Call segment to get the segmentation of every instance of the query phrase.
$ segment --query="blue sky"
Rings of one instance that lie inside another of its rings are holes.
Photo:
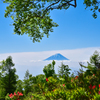
[[[42,39],[40,43],[36,42],[37,43],[33,43],[28,36],[29,35],[24,35],[20,36],[15,34],[15,36],[13,33],[14,27],[9,25],[13,22],[11,18],[6,18],[5,19],[4,14],[7,4],[3,4],[1,0],[0,3],[0,44],[0,55],[6,55],[5,57],[1,56],[0,59],[1,60],[6,59],[8,55],[13,55],[12,53],[16,54],[19,53],[31,53],[33,52],[38,53],[38,58],[40,53],[44,52],[52,52],[50,55],[41,56],[41,59],[37,58],[37,60],[42,60],[45,56],[46,58],[54,54],[62,51],[65,50],[64,52],[62,52],[63,55],[69,59],[72,60],[72,58],[75,58],[74,61],[80,58],[80,59],[83,57],[82,61],[85,60],[87,60],[93,53],[96,49],[100,48],[100,38],[99,40],[100,34],[100,13],[98,12],[97,11],[98,16],[96,20],[92,17],[92,13],[89,9],[85,10],[85,4],[84,6],[82,0],[78,0],[77,3],[77,8],[71,7],[67,10],[55,10],[50,13],[52,19],[53,17],[54,22],[58,23],[59,25],[58,27],[54,28],[54,32],[50,33],[50,35],[48,39],[46,36]],[[76,57],[78,54],[79,50],[83,50],[83,54],[82,54],[83,56],[78,56],[80,57],[76,59]],[[15,64],[20,60],[21,61],[23,60],[20,57],[18,58],[18,56],[14,56],[14,59],[19,59],[19,60],[13,60],[16,62],[14,62]],[[21,64],[21,62],[16,66],[20,72],[20,67],[23,66],[24,68],[24,64]],[[64,55],[68,53],[65,53],[66,50],[70,51],[68,56],[67,54],[66,56]],[[42,71],[39,71],[39,73],[35,71],[35,75],[42,73]],[[40,65],[39,66],[37,62],[36,64],[37,68],[34,68],[37,70]],[[75,54],[74,50],[77,50],[78,52]],[[25,68],[27,69],[29,68],[29,65],[31,66],[30,64]],[[85,57],[87,58],[84,58],[86,54],[89,54]],[[77,68],[77,65],[73,64],[74,65],[70,65],[73,66],[75,65]],[[74,54],[73,56],[72,54],[72,50]],[[23,73],[24,76],[25,72],[25,70]],[[21,74],[19,72],[20,76],[21,78]],[[89,49],[85,49],[85,48],[89,48]],[[44,66],[46,65],[42,65],[42,67]],[[89,50],[90,50],[92,51],[89,52]],[[84,51],[84,50],[88,50],[86,51]],[[53,52],[54,50],[56,52]],[[69,55],[70,55],[72,56],[70,57]],[[47,64],[49,64],[48,62]],[[92,49],[93,48],[95,49]],[[31,59],[32,61],[32,58]],[[28,62],[28,59],[27,60]]]

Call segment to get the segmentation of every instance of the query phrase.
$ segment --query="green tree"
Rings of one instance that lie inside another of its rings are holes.
[[[25,74],[25,77],[24,77],[27,81],[29,78],[29,70],[27,70]]]
[[[34,75],[33,77],[31,73],[29,76],[30,84],[31,85],[36,83],[36,77]]]
[[[18,80],[17,83],[15,92],[19,92],[17,91],[24,93],[23,90],[23,84],[22,80]]]
[[[45,35],[49,36],[49,32],[53,32],[53,28],[51,27],[56,27],[59,25],[56,23],[52,21],[54,20],[50,18],[50,11],[54,10],[55,9],[61,10],[63,9],[67,10],[70,6],[72,6],[76,8],[76,0],[3,0],[4,3],[8,3],[9,4],[6,8],[5,13],[5,17],[9,17],[10,16],[14,22],[13,24],[14,28],[14,34],[22,35],[24,34],[28,34],[28,35],[33,41],[34,42],[40,42],[40,41],[44,36]],[[95,18],[97,17],[96,12],[96,10],[99,10],[100,12],[99,5],[100,1],[96,0],[84,0],[84,4],[86,5],[86,8],[91,7],[91,9],[93,12],[93,17]]]
[[[45,83],[47,83],[46,80],[46,76],[42,74],[40,74],[36,76],[36,82],[33,86],[33,91],[38,93],[42,93],[46,90],[47,90],[48,85]]]
[[[16,70],[15,68],[11,69],[14,65],[13,60],[12,62],[12,58],[10,55],[4,62],[4,60],[1,62],[0,69],[3,71],[1,72],[5,74],[3,76],[2,74],[1,81],[1,87],[5,89],[6,90],[6,94],[9,93],[9,94],[14,92],[16,90],[16,86],[18,77],[19,76],[15,74]],[[5,72],[6,70],[6,74]]]
[[[68,65],[64,65],[62,62],[60,67],[59,65],[59,69],[58,72],[60,77],[62,77],[67,76],[65,77],[69,76],[70,72],[68,71],[72,69],[69,69],[69,66]]]
[[[52,64],[48,64],[47,66],[44,66],[43,71],[45,75],[47,78],[51,76],[54,76],[55,75],[54,64],[55,66],[55,61],[53,59]]]
[[[79,63],[81,67],[88,68],[90,70],[96,69],[100,69],[100,58],[99,53],[100,52],[96,51],[94,53],[90,58],[90,62],[91,63],[87,62],[88,66],[84,66],[81,62]]]
[[[38,83],[42,83],[45,79],[46,81],[46,76],[42,74],[40,74],[36,76],[36,84]]]
[[[69,76],[72,78],[76,77],[75,76],[73,71],[72,74]]]
[[[85,65],[81,63],[79,63],[81,67],[87,68],[87,70],[85,71],[81,71],[85,73],[81,73],[78,78],[79,80],[82,84],[81,86],[84,86],[84,84],[87,84],[87,80],[86,82],[85,78],[82,77],[85,77],[92,76],[94,73],[97,77],[97,75],[100,76],[100,66],[99,68],[100,64],[100,58],[99,53],[100,52],[96,51],[94,53],[90,58],[90,62],[87,62],[87,66],[83,66]],[[91,79],[91,81],[88,81],[92,84],[94,82],[98,83],[100,80],[100,78],[92,78],[94,79]],[[90,83],[88,83],[88,84],[89,84]]]
[[[87,62],[87,64],[89,65],[85,66],[81,63],[79,63],[81,67],[87,68],[86,72],[82,71],[85,73],[85,77],[87,75],[91,75],[97,72],[98,69],[100,69],[100,58],[99,53],[100,52],[96,51],[94,53],[90,58],[90,62]]]
[[[97,69],[100,69],[100,58],[99,53],[100,52],[96,51],[94,53],[90,58],[90,63],[94,65]]]
[[[58,76],[65,79],[67,81],[68,81],[69,75],[70,74],[69,70],[72,70],[68,68],[70,67],[68,65],[64,65],[62,62],[60,67],[59,65],[59,67],[58,74],[59,72]]]
[[[31,82],[30,83],[30,78],[32,78],[32,75],[29,74],[29,70],[27,70],[25,74],[25,76],[23,82],[24,80],[23,84],[24,92],[25,95],[29,93],[29,91],[30,93],[32,88],[31,87],[32,84],[30,84]],[[31,79],[31,81],[32,81],[32,80]]]
[[[2,73],[0,73],[0,100],[1,100],[5,99],[6,91],[1,85],[1,83]]]

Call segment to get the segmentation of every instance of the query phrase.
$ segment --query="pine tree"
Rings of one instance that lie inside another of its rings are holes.
[[[24,81],[23,79],[24,83],[23,81],[24,92],[25,96],[26,95],[30,92],[31,92],[31,89],[33,88],[31,88],[29,76],[30,76],[29,71],[28,69],[25,74]]]
[[[16,89],[16,85],[17,81],[16,81],[18,77],[15,73],[16,71],[16,69],[15,68],[11,69],[14,65],[13,61],[12,63],[12,58],[10,55],[4,62],[4,59],[1,63],[0,69],[3,71],[1,72],[5,74],[3,76],[2,74],[1,81],[1,87],[5,89],[6,90],[6,94],[9,93],[9,94],[14,92]],[[6,71],[6,72],[5,73],[5,71]]]
[[[60,67],[59,65],[59,71],[58,69],[59,77],[68,77],[70,73],[69,70],[72,70],[68,68],[70,67],[68,65],[64,65],[62,62]]]

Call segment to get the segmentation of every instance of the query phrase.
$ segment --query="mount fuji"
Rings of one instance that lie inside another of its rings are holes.
[[[56,54],[51,56],[44,60],[44,61],[47,60],[70,60],[68,59],[59,53]]]

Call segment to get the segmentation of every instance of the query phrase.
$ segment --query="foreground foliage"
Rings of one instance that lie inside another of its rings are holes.
[[[20,99],[21,100],[80,100],[80,98],[83,98],[87,100],[99,100],[100,98],[100,77],[99,79],[100,74],[99,63],[100,59],[96,59],[99,58],[99,55],[96,51],[92,57],[91,55],[90,62],[91,63],[87,62],[89,66],[85,66],[81,63],[80,62],[81,67],[87,68],[86,72],[80,69],[80,72],[78,71],[77,75],[74,75],[74,72],[73,74],[69,76],[70,72],[68,71],[70,70],[68,66],[62,63],[58,72],[60,73],[58,74],[56,74],[54,70],[55,61],[51,62],[53,63],[45,66],[43,70],[44,74],[37,75],[36,77],[31,75],[28,70],[26,71],[25,76],[23,81],[17,79],[18,76],[14,74],[14,70],[11,71],[13,76],[14,76],[17,83],[17,84],[12,81],[14,85],[12,85],[12,89],[11,88],[8,93],[8,91],[6,88],[8,85],[6,86],[5,84],[8,84],[9,82],[9,74],[5,75],[5,77],[2,76],[2,72],[0,77],[2,81],[0,81],[0,83],[2,83],[5,85],[1,84],[0,90],[0,99],[3,100],[15,100],[16,96],[19,96],[15,94],[18,93],[20,97],[21,96],[18,100]],[[2,64],[1,68],[4,70],[5,66],[3,66],[5,64],[7,68],[6,62],[7,64],[7,60],[5,61],[3,61]],[[10,61],[13,62],[10,59],[8,62]],[[15,85],[16,87],[16,88],[14,87]],[[46,67],[48,66],[48,68]],[[52,70],[52,74],[51,72]],[[24,91],[23,89],[24,87]],[[11,90],[13,89],[13,91]],[[20,91],[20,95],[19,93]],[[6,81],[3,81],[4,80]]]
[[[6,8],[5,13],[5,17],[11,17],[13,21],[14,30],[14,34],[22,35],[24,34],[28,34],[28,35],[33,41],[34,42],[40,42],[44,36],[45,35],[49,36],[49,32],[53,32],[53,27],[57,27],[59,25],[56,23],[52,21],[54,20],[49,17],[51,17],[50,14],[51,11],[56,9],[59,10],[65,9],[66,10],[71,6],[75,7],[76,9],[77,4],[77,0],[3,0],[3,2],[9,4]],[[83,4],[87,7],[85,8],[90,8],[90,9],[93,13],[92,17],[97,18],[97,11],[98,9],[100,13],[100,11],[99,7],[100,1],[98,0],[83,0]]]

